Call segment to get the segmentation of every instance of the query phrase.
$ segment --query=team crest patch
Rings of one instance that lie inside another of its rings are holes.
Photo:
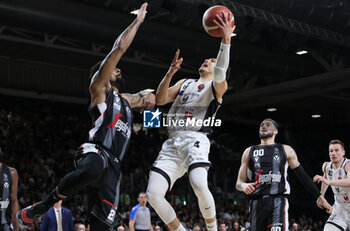
[[[198,84],[198,92],[201,92],[205,87],[205,85],[204,84],[200,84],[199,86]]]

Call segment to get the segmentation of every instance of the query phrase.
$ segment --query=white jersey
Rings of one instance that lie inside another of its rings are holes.
[[[345,158],[343,162],[339,168],[335,169],[333,168],[332,163],[333,162],[329,162],[326,166],[324,170],[326,174],[326,178],[329,180],[339,180],[343,179],[348,178],[347,174],[345,170],[345,166],[350,160],[346,158]],[[345,206],[349,208],[350,208],[350,187],[345,187],[331,186],[334,196],[335,203],[337,203],[341,206]]]
[[[168,129],[169,133],[186,130],[187,131],[198,131],[206,133],[212,133],[212,126],[216,123],[215,116],[218,109],[221,104],[217,101],[213,84],[213,81],[201,82],[195,79],[186,79],[182,85],[179,92],[170,109],[167,116]],[[181,124],[181,121],[185,123]]]

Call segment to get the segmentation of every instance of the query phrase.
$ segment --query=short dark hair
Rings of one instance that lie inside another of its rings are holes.
[[[262,121],[267,121],[265,120],[272,122],[270,123],[274,123],[273,124],[278,131],[278,126],[277,122],[270,118],[266,118]]]
[[[342,146],[343,150],[345,150],[345,146],[343,142],[338,139],[333,139],[335,140],[331,140],[329,144],[330,145],[334,144],[338,144]]]

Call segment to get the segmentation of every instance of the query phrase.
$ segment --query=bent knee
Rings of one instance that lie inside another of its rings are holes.
[[[147,199],[151,204],[155,202],[163,197],[161,193],[155,189],[149,188],[148,188],[146,192]]]

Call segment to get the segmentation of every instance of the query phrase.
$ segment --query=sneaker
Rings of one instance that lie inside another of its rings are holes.
[[[46,211],[43,205],[39,203],[34,203],[36,204],[27,207],[19,211],[16,215],[17,220],[18,220],[20,225],[23,226],[28,226],[32,223],[33,223],[36,218],[41,216],[45,215]]]

